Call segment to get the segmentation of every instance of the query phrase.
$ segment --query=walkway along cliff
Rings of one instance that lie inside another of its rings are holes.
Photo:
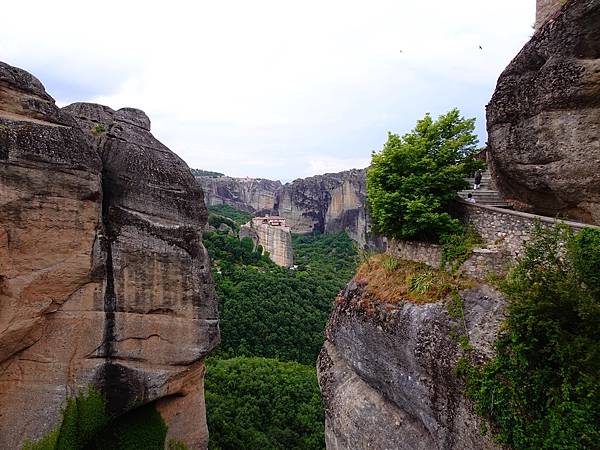
[[[149,118],[140,110],[126,108],[116,111],[101,105],[77,103],[60,110],[35,77],[22,70],[0,62],[0,305],[0,449],[18,449],[25,439],[35,440],[59,426],[65,399],[92,385],[101,390],[107,401],[108,412],[115,417],[138,406],[153,403],[169,427],[169,434],[192,448],[206,448],[208,440],[203,393],[204,358],[219,342],[217,307],[208,256],[200,236],[207,217],[202,192],[184,162],[151,135]]]
[[[317,364],[319,382],[326,409],[326,441],[328,450],[363,449],[393,450],[438,449],[498,449],[489,434],[482,437],[481,428],[487,425],[475,412],[473,404],[465,397],[463,384],[455,373],[461,354],[461,336],[466,337],[471,357],[477,362],[488,361],[494,354],[494,344],[504,320],[506,298],[486,281],[488,275],[502,275],[520,254],[535,225],[552,226],[559,221],[553,218],[559,213],[579,222],[567,222],[575,232],[598,223],[600,181],[598,172],[600,153],[600,78],[600,0],[538,1],[538,17],[535,35],[502,74],[487,112],[492,174],[499,190],[516,211],[458,201],[455,212],[481,236],[483,243],[459,269],[465,284],[455,287],[457,294],[424,302],[406,299],[412,282],[417,290],[420,283],[433,283],[444,278],[444,272],[438,270],[442,255],[441,246],[415,242],[389,242],[387,256],[417,272],[399,278],[397,285],[389,285],[384,265],[368,267],[358,274],[337,299],[326,330],[326,339]]]

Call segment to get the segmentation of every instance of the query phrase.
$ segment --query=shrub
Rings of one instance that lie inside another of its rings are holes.
[[[101,393],[92,387],[88,390],[80,392],[77,396],[68,398],[62,413],[62,421],[60,426],[37,442],[26,441],[21,450],[164,450],[167,428],[162,418],[152,403],[136,409],[114,419],[110,418],[106,412],[105,401]]]
[[[466,177],[483,165],[472,157],[476,150],[477,138],[473,132],[475,119],[466,119],[460,116],[459,110],[455,109],[433,121],[429,115],[418,121],[414,130],[401,137],[390,132],[386,143],[381,151],[372,155],[372,162],[367,174],[368,201],[375,231],[379,232],[389,237],[401,239],[417,239],[435,241],[442,235],[459,233],[461,229],[460,223],[448,214],[447,208],[456,197],[456,192],[467,187]]]
[[[107,130],[105,125],[103,124],[98,124],[94,126],[91,131],[93,135],[99,135],[106,132]]]
[[[513,449],[593,449],[600,440],[600,297],[596,282],[600,267],[600,230],[584,230],[576,238],[565,226],[545,230],[537,226],[534,239],[525,248],[524,255],[502,286],[509,300],[506,329],[496,342],[497,356],[482,367],[476,368],[463,359],[458,370],[466,379],[467,394],[475,400],[477,411],[492,421],[497,440]]]
[[[167,431],[167,427],[159,412],[155,408],[154,404],[148,404],[133,410],[118,418],[106,427],[103,432],[98,434],[94,443],[90,450],[164,450]]]
[[[440,241],[442,248],[442,254],[440,262],[440,266],[443,270],[447,268],[453,273],[457,271],[462,265],[472,254],[474,248],[478,245],[482,244],[483,240],[473,228],[469,227],[462,229],[459,233],[441,235]]]

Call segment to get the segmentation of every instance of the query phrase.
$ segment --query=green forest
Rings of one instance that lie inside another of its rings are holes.
[[[335,297],[353,275],[357,260],[355,245],[345,233],[332,235],[293,236],[295,271],[277,266],[248,239],[240,239],[225,232],[214,231],[204,233],[204,242],[213,262],[213,274],[219,303],[222,343],[207,361],[206,384],[207,419],[210,431],[209,449],[324,449],[324,414],[316,377],[315,362],[325,337],[324,331]],[[229,207],[211,207],[211,216],[225,217],[237,224],[245,222],[244,213]]]

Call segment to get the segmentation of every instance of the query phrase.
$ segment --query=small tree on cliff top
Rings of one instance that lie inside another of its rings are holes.
[[[475,119],[462,118],[458,109],[454,109],[434,121],[429,114],[417,122],[415,129],[401,137],[395,134],[389,133],[388,140],[381,151],[373,153],[371,166],[368,171],[368,196],[371,216],[375,230],[389,237],[404,239],[416,238],[426,240],[437,240],[440,236],[459,232],[461,228],[459,222],[447,213],[447,208],[452,200],[456,198],[456,192],[467,187],[465,178],[481,165],[471,157],[477,150],[478,140],[474,133]]]

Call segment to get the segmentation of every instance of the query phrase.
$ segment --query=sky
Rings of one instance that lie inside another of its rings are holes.
[[[535,0],[423,0],[417,1],[389,0],[317,0],[123,1],[104,0],[100,2],[30,0],[3,4],[0,32],[0,60],[27,70],[39,78],[60,107],[79,100],[104,104],[116,109],[129,106],[144,110],[152,120],[152,133],[193,167],[241,176],[286,180],[368,166],[372,151],[381,150],[389,132],[404,134],[426,113],[438,116],[457,106],[465,117],[475,117],[481,145],[486,142],[485,107],[493,93],[498,76],[532,34],[535,17]]]

